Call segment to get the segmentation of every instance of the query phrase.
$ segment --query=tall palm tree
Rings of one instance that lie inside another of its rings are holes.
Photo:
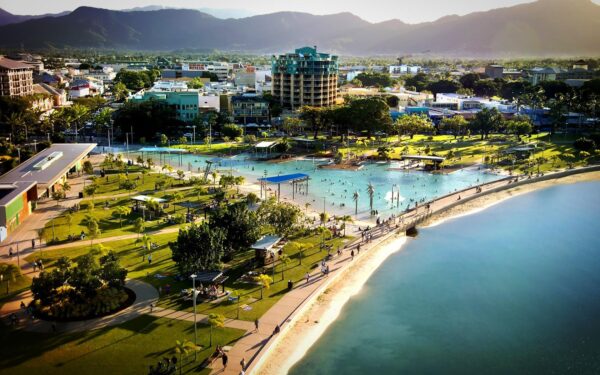
[[[210,326],[210,333],[209,346],[212,346],[212,335],[213,327],[218,328],[224,327],[225,319],[224,315],[214,313],[210,313],[208,317],[208,322]]]
[[[357,215],[358,211],[358,203],[360,195],[358,191],[355,191],[353,194],[353,199],[355,203],[355,215]]]
[[[345,215],[340,217],[339,216],[339,220],[343,222],[344,236],[345,238],[346,234],[346,223],[349,222],[353,222],[353,220],[351,216],[349,215]]]
[[[260,290],[261,292],[261,300],[263,297],[263,289],[269,289],[271,284],[274,280],[269,276],[265,274],[259,274],[261,275],[255,277],[255,281],[259,283],[261,288]]]
[[[186,339],[182,341],[176,340],[176,345],[174,349],[175,353],[179,355],[179,371],[180,375],[182,374],[182,373],[183,361],[182,363],[183,356],[187,356],[188,353],[192,351],[198,351],[199,349],[200,348],[190,341]]]
[[[291,261],[290,257],[286,254],[282,254],[279,259],[281,266],[282,280],[284,280],[284,274],[285,268]]]
[[[367,189],[367,192],[369,196],[370,203],[370,207],[371,215],[373,215],[373,201],[375,190],[374,186],[369,182]]]

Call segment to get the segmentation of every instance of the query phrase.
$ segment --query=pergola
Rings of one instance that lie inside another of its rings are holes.
[[[278,142],[276,141],[262,141],[260,142],[254,146],[256,152],[262,152],[263,154],[267,154],[271,152],[272,148],[276,146]]]
[[[433,165],[434,163],[436,169],[438,169],[440,164],[444,162],[445,158],[444,157],[434,156],[411,155],[404,155],[400,157],[403,160],[407,160],[426,161],[433,162]]]
[[[266,189],[267,185],[277,185],[278,189],[277,194],[278,201],[280,200],[281,184],[284,183],[290,183],[292,186],[292,199],[296,198],[295,197],[295,193],[301,184],[305,184],[306,188],[304,193],[308,193],[308,182],[310,178],[308,174],[296,173],[297,174],[292,174],[277,176],[260,178],[259,180],[261,188],[261,198],[264,190],[266,197]]]

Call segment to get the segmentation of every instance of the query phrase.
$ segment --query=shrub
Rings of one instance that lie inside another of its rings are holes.
[[[576,150],[580,151],[584,151],[591,152],[595,150],[597,146],[595,142],[593,140],[583,137],[576,140],[573,145]]]

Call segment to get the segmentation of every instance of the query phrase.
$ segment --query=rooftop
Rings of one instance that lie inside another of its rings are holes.
[[[19,182],[36,182],[42,185],[46,185],[54,183],[57,179],[68,172],[76,162],[84,157],[96,147],[96,144],[81,143],[79,144],[53,144],[48,148],[40,152],[0,177],[0,184],[13,184]]]
[[[33,70],[33,69],[30,65],[3,57],[0,56],[0,66],[1,68],[12,69],[26,69]]]
[[[36,185],[36,181],[31,181],[29,182],[17,182],[13,184],[0,184],[0,206],[5,206],[9,204],[12,200],[26,192]]]

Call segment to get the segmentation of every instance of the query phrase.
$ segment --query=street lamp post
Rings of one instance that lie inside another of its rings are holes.
[[[195,280],[197,276],[196,274],[192,274],[191,277],[193,281],[193,291],[192,295],[193,299],[194,319],[194,343],[196,347],[197,345],[197,328],[196,303],[197,293],[195,285]],[[197,350],[195,350],[195,361],[197,358]]]

